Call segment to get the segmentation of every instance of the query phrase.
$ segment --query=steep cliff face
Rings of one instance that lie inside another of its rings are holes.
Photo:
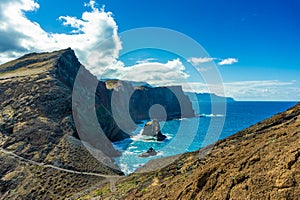
[[[192,153],[187,153],[174,158],[176,160],[171,164],[152,172],[132,174],[119,182],[116,186],[117,190],[112,193],[107,190],[107,185],[103,186],[86,196],[86,198],[97,197],[101,199],[111,199],[115,198],[122,199],[231,199],[300,199],[300,103],[287,111],[274,116],[236,134],[218,142],[213,145]],[[163,165],[164,159],[160,159],[149,163],[148,167]],[[99,196],[99,191],[105,191]],[[147,168],[147,164],[143,167]]]
[[[153,118],[160,119],[160,118],[169,120],[176,118],[183,118],[194,117],[194,111],[192,107],[192,104],[188,96],[185,95],[183,91],[181,86],[158,87],[142,86],[137,86],[133,87],[132,83],[125,81],[111,80],[106,82],[107,88],[111,89],[111,99],[112,104],[118,108],[119,115],[123,118],[125,116],[132,119],[134,122],[138,122],[142,120],[148,120],[152,117]],[[156,105],[161,107],[156,110],[154,108]],[[154,109],[152,113],[151,112],[152,107]],[[153,116],[149,115],[153,114]]]
[[[152,116],[149,116],[149,111],[153,105],[157,104],[162,106],[166,113],[166,118],[169,119],[194,117],[194,112],[192,108],[192,105],[188,97],[183,92],[181,86],[160,87],[154,88],[144,86],[140,87],[136,87],[131,99],[130,104],[130,111],[132,118],[136,121],[148,119]],[[159,115],[156,117],[159,118]],[[153,113],[154,115],[157,113]]]
[[[14,145],[19,142],[27,142],[41,146],[45,145],[46,152],[44,156],[42,151],[39,152],[39,159],[43,159],[50,149],[48,144],[57,144],[60,138],[65,135],[78,136],[78,132],[75,128],[72,115],[72,95],[73,85],[79,70],[84,71],[84,75],[88,81],[98,80],[80,65],[74,53],[71,49],[59,51],[58,52],[38,54],[30,54],[11,62],[1,66],[1,101],[2,115],[1,132],[7,136],[3,144],[5,148],[13,144]],[[99,113],[99,122],[104,124],[103,127],[108,127],[105,133],[109,139],[113,139],[110,134],[116,126],[106,120],[110,113],[106,110]],[[91,96],[91,92],[87,86],[82,84],[76,89],[82,92],[82,97],[75,99],[80,102],[81,98],[87,98]],[[108,150],[103,149],[109,156],[114,150],[109,141],[104,145]],[[96,107],[104,107],[107,105],[101,103],[97,97],[97,101]],[[73,112],[80,113],[79,107],[74,106]],[[102,90],[98,90],[96,97],[101,96]],[[28,151],[33,152],[29,147]]]

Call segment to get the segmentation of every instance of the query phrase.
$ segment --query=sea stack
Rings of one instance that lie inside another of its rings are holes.
[[[143,135],[151,136],[156,137],[157,141],[162,141],[167,137],[161,133],[159,122],[157,120],[153,120],[148,122],[147,122],[144,127],[142,134]]]

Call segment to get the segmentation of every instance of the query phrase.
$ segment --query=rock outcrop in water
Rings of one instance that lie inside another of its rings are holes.
[[[147,122],[144,127],[142,134],[143,135],[149,136],[153,136],[153,137],[157,135],[158,132],[160,132],[160,125],[158,121],[157,120],[154,120]]]
[[[160,127],[160,125],[158,121],[157,120],[153,120],[151,121],[150,121],[146,123],[142,132],[142,136],[143,135],[149,136],[156,137],[157,141],[162,141],[166,139],[166,136],[162,134]]]
[[[157,153],[152,147],[147,150],[148,151],[141,153],[143,154],[137,155],[140,157],[148,157],[157,155],[158,151]]]
[[[210,199],[300,199],[300,102],[296,106],[282,113],[276,115],[223,140],[221,140],[212,145],[191,153],[187,153],[182,155],[168,158],[164,158],[151,161],[135,173],[121,180],[116,186],[117,190],[113,193],[107,192],[97,195],[101,191],[107,191],[107,184],[85,196],[88,198],[95,197],[102,199],[112,199],[116,198],[123,199]],[[168,164],[167,160],[173,160],[172,164]],[[156,169],[158,165],[161,169]]]

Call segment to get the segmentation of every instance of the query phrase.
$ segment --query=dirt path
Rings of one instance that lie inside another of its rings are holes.
[[[47,168],[51,168],[57,170],[69,173],[82,175],[95,176],[102,177],[106,179],[100,182],[95,186],[88,189],[89,190],[95,189],[95,187],[98,187],[102,185],[103,184],[110,182],[110,188],[112,192],[115,190],[115,184],[119,179],[123,177],[124,176],[112,175],[108,175],[96,173],[88,172],[83,172],[72,170],[66,169],[52,165],[41,163],[31,160],[24,158],[10,151],[4,149],[0,147],[0,151],[8,155],[10,155],[18,159],[22,162],[27,163],[34,165],[43,167]],[[85,192],[82,193],[86,193],[86,190]]]

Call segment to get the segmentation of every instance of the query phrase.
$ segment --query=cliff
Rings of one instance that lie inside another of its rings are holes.
[[[204,148],[192,153],[188,153],[170,158],[165,159],[174,160],[170,165],[163,166],[164,159],[155,160],[145,166],[143,171],[148,171],[158,166],[162,167],[151,172],[137,173],[131,175],[119,181],[116,186],[116,191],[112,192],[108,191],[106,185],[100,187],[84,197],[83,199],[88,199],[94,197],[101,199],[185,199],[300,199],[300,150],[299,146],[300,142],[300,103],[285,112],[276,115],[223,140],[221,140],[210,146]]]
[[[47,197],[58,198],[63,194],[69,195],[104,178],[100,176],[88,176],[80,175],[80,172],[117,175],[123,174],[113,162],[111,156],[118,155],[111,143],[104,135],[94,138],[94,143],[87,143],[79,139],[72,115],[72,91],[77,72],[82,67],[71,48],[50,53],[32,53],[0,66],[0,198],[6,199],[31,197],[40,198],[48,193]],[[100,112],[99,121],[103,123],[109,112]],[[67,183],[72,185],[78,183],[70,192],[66,194]],[[89,93],[87,88],[81,86],[80,91],[86,92],[88,98]],[[109,125],[108,133],[117,126]],[[85,71],[85,75],[94,78],[91,74]],[[100,103],[96,105],[103,108],[105,105]],[[80,109],[75,109],[75,112],[81,113]],[[23,187],[29,188],[24,191]],[[72,172],[62,171],[71,170]]]
[[[161,87],[154,88],[145,86],[139,86],[141,87],[136,87],[131,99],[131,105],[130,109],[132,117],[136,121],[147,119],[150,119],[149,112],[152,106],[157,104],[161,106],[165,110],[165,114],[160,112],[159,108],[152,113],[156,119],[163,117],[167,119],[182,118],[186,118],[193,117],[194,113],[191,102],[188,97],[184,94],[181,86],[177,86]]]
[[[133,86],[132,82],[123,81],[119,80],[106,80],[106,86],[110,89],[112,98],[111,101],[114,106],[119,114],[124,119],[124,115],[131,119],[136,123],[142,120],[148,120],[152,118],[160,119],[164,120],[168,120],[176,118],[186,118],[195,116],[191,101],[184,93],[181,86],[156,87],[152,87],[148,85],[137,86]],[[149,116],[152,114],[154,116]]]

